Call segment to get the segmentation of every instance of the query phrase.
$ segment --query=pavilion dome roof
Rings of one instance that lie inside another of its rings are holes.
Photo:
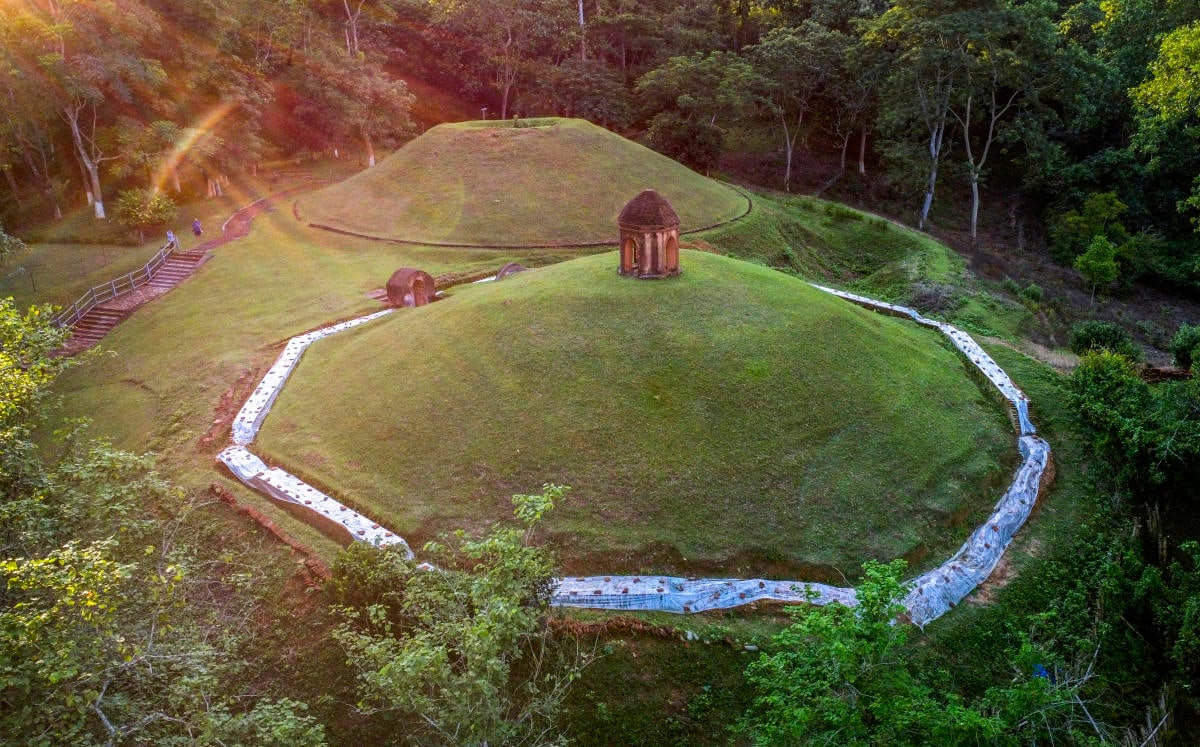
[[[621,227],[640,229],[655,229],[674,228],[680,226],[680,219],[670,203],[661,195],[652,189],[646,189],[633,198],[621,211],[618,218],[618,222]]]

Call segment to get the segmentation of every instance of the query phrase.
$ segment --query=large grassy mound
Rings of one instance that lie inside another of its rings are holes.
[[[427,243],[487,246],[536,246],[613,242],[617,240],[616,218],[623,205],[643,189],[654,188],[669,199],[681,218],[683,230],[702,228],[743,215],[748,205],[746,198],[728,187],[700,175],[670,159],[581,119],[539,119],[520,122],[474,122],[438,125],[373,168],[299,200],[299,213],[311,223],[367,236]]]
[[[536,491],[544,481],[570,484],[575,490],[547,526],[563,548],[568,571],[713,571],[803,572],[810,564],[855,568],[865,558],[945,551],[966,533],[947,530],[974,511],[989,507],[1008,472],[1012,438],[1004,412],[984,395],[936,334],[862,310],[775,271],[723,257],[685,251],[681,278],[646,283],[617,276],[615,254],[591,256],[465,289],[434,305],[407,311],[312,346],[268,419],[257,446],[298,474],[354,501],[417,543],[447,529],[474,528],[510,514],[509,494]]]

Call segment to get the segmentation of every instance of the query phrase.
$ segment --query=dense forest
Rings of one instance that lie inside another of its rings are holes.
[[[970,244],[1002,235],[1011,252],[1046,253],[1100,294],[1136,282],[1179,299],[1200,296],[1200,3],[1185,0],[299,0],[0,0],[0,259],[83,205],[96,235],[164,228],[176,206],[220,195],[234,179],[301,158],[360,159],[363,168],[430,125],[461,118],[582,117],[638,139],[692,167],[782,194],[817,187],[862,189],[899,219],[925,230],[950,225]],[[322,592],[298,590],[296,563],[229,529],[243,517],[214,512],[208,490],[172,485],[151,462],[90,438],[84,423],[56,421],[54,382],[82,361],[53,355],[67,333],[50,325],[51,309],[0,302],[0,744],[562,744],[600,722],[607,743],[623,742],[607,701],[581,700],[579,682],[603,682],[605,660],[652,669],[577,620],[562,621],[548,606],[555,562],[535,541],[538,522],[567,491],[549,484],[541,495],[514,497],[516,523],[480,537],[456,536],[432,549],[443,574],[421,573],[403,556],[358,545],[339,557]],[[857,612],[841,607],[795,610],[766,637],[727,631],[670,643],[675,659],[731,660],[671,718],[718,744],[1193,744],[1200,735],[1200,494],[1200,382],[1184,377],[1200,358],[1200,326],[1182,325],[1169,344],[1177,381],[1147,383],[1140,350],[1118,326],[1098,321],[1076,326],[1070,345],[1082,362],[1063,377],[997,345],[990,349],[1036,401],[1076,511],[1044,509],[1055,542],[1022,565],[995,605],[959,609],[926,635],[896,623],[904,564],[867,564]],[[635,690],[643,673],[619,672],[608,690]]]
[[[176,200],[190,192],[219,193],[230,174],[255,170],[264,160],[303,152],[356,153],[371,165],[376,146],[395,146],[421,127],[456,115],[415,99],[412,89],[440,90],[477,103],[485,118],[558,114],[587,118],[624,134],[639,134],[654,147],[702,171],[720,167],[723,152],[752,143],[770,164],[769,187],[793,188],[798,150],[836,154],[839,168],[830,178],[880,169],[888,192],[910,208],[904,219],[924,228],[947,194],[966,205],[964,229],[977,240],[981,213],[995,215],[1019,241],[1046,236],[1057,261],[1078,264],[1097,282],[1143,279],[1189,292],[1200,286],[1200,208],[1197,50],[1200,46],[1200,9],[1193,3],[1165,0],[1046,2],[927,0],[840,2],[755,2],[751,0],[644,0],[312,1],[283,3],[34,0],[0,6],[1,169],[8,189],[0,200],[0,221],[13,230],[87,201],[101,220],[115,209],[131,226],[160,222],[150,189]]]

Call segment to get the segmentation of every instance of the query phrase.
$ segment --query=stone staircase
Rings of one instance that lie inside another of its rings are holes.
[[[119,310],[96,307],[83,316],[73,327],[71,336],[63,351],[69,354],[83,350],[95,344],[132,312],[128,310]]]
[[[160,291],[170,290],[191,274],[199,263],[204,259],[205,255],[203,251],[192,250],[185,252],[176,252],[170,255],[164,264],[155,274],[148,284],[150,288]]]
[[[177,251],[167,256],[149,281],[131,290],[124,290],[117,296],[106,295],[107,300],[94,307],[73,325],[72,336],[55,355],[74,355],[94,345],[120,322],[149,300],[170,290],[192,274],[210,250],[248,235],[253,218],[261,213],[274,210],[274,204],[277,200],[322,186],[323,182],[314,181],[303,185],[293,187],[259,199],[238,210],[223,224],[221,236],[209,240],[189,251]]]
[[[103,338],[118,324],[130,315],[136,307],[150,298],[165,293],[188,277],[205,257],[205,252],[200,249],[186,252],[176,252],[170,255],[150,280],[132,293],[94,307],[74,324],[71,337],[58,354],[72,355],[92,347]],[[137,303],[126,305],[128,299],[135,299]]]

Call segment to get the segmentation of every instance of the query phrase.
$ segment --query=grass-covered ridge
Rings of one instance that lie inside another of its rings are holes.
[[[747,210],[747,199],[727,186],[699,175],[674,161],[582,119],[538,119],[519,122],[473,122],[438,125],[374,167],[298,201],[299,213],[310,223],[374,237],[429,243],[486,246],[556,245],[617,242],[616,218],[623,205],[645,188],[654,188],[669,199],[681,218],[683,231],[700,228],[738,217]]]
[[[313,346],[277,403],[257,442],[262,454],[356,502],[418,544],[441,531],[476,527],[508,515],[507,495],[536,490],[545,480],[569,484],[576,490],[548,524],[570,570],[799,573],[812,564],[854,569],[866,558],[948,551],[962,540],[945,526],[990,506],[1007,475],[1013,439],[1005,416],[966,375],[962,362],[935,334],[852,306],[769,269],[703,253],[685,252],[680,279],[645,283],[616,276],[614,254],[582,258],[489,284],[464,288],[443,302],[394,316]]]
[[[842,204],[807,196],[755,193],[753,211],[743,219],[685,240],[737,258],[759,263],[821,283],[826,283],[875,298],[913,306],[928,316],[948,321],[974,334],[1014,338],[1032,321],[1029,309],[989,293],[967,270],[965,259],[946,246],[928,236],[883,218]]]

